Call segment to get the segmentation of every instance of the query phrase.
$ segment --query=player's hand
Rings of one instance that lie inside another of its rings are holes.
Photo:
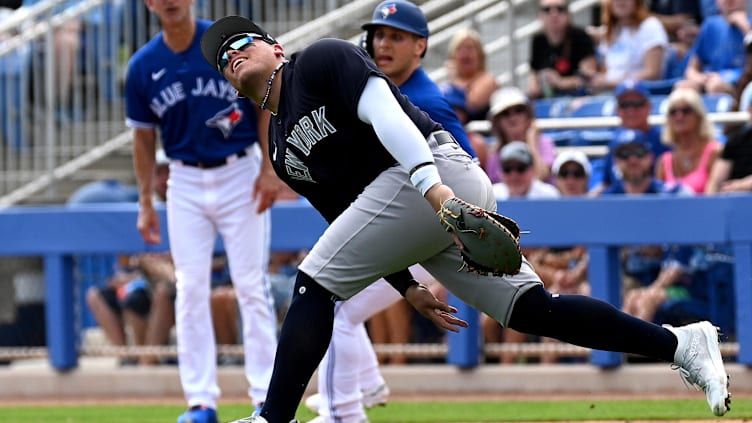
[[[458,332],[460,327],[469,327],[467,322],[452,315],[457,313],[457,309],[443,302],[439,301],[429,289],[422,285],[413,285],[405,292],[405,298],[417,311],[436,325],[440,329]]]
[[[282,189],[283,183],[273,171],[262,171],[257,178],[254,184],[253,196],[253,200],[258,202],[257,213],[261,213],[268,209],[273,205]]]
[[[149,244],[159,244],[162,242],[158,215],[153,206],[142,204],[139,210],[137,222],[137,228],[145,242]]]
[[[426,199],[437,212],[441,209],[443,202],[450,198],[455,197],[453,190],[449,187],[441,183],[437,183],[428,190],[425,194]]]

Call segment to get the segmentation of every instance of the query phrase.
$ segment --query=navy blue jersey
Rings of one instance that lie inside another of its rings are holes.
[[[399,86],[401,93],[407,96],[411,103],[427,113],[431,118],[441,124],[446,130],[450,132],[464,150],[473,157],[476,157],[466,133],[453,108],[448,102],[436,83],[432,81],[422,68],[419,67],[403,84]]]
[[[135,53],[129,63],[126,81],[126,121],[128,126],[134,128],[159,128],[164,149],[167,156],[173,159],[196,162],[214,162],[243,150],[258,140],[256,108],[249,100],[237,97],[237,91],[214,69],[204,60],[200,48],[201,36],[212,22],[198,19],[194,39],[188,50],[178,53],[173,52],[165,43],[161,32]]]
[[[376,66],[362,49],[346,41],[333,39],[322,39],[293,55],[282,73],[283,81],[277,115],[273,117],[270,126],[270,157],[278,176],[297,192],[302,195],[330,222],[345,210],[365,188],[383,171],[398,164],[397,160],[386,150],[371,126],[361,121],[357,114],[358,102],[369,76],[378,76],[386,80],[402,108],[424,136],[443,128],[410,102],[399,90]]]

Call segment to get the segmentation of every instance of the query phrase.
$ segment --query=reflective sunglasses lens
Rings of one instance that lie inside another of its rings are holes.
[[[254,40],[254,36],[249,35],[239,39],[227,45],[221,52],[220,60],[218,62],[218,68],[221,73],[229,63],[230,59],[228,53],[229,50],[233,50],[242,51],[252,45]]]

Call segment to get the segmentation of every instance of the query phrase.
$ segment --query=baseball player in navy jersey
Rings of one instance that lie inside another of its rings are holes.
[[[441,126],[407,100],[361,48],[343,40],[322,39],[286,58],[283,47],[259,26],[244,17],[232,16],[219,19],[203,35],[201,46],[205,59],[244,95],[272,113],[269,132],[270,156],[277,174],[316,208],[330,224],[299,266],[292,300],[282,326],[269,391],[260,413],[237,422],[291,423],[307,384],[330,344],[336,301],[349,299],[378,279],[418,263],[459,298],[506,326],[525,333],[549,337],[589,348],[637,354],[674,363],[686,380],[703,388],[713,414],[723,415],[729,408],[728,378],[720,354],[717,329],[708,321],[680,327],[662,327],[625,314],[606,302],[586,296],[549,294],[526,258],[519,273],[513,276],[492,276],[458,271],[463,265],[459,247],[438,221],[436,214],[443,202],[455,196],[492,211],[497,206],[488,176]],[[409,303],[439,326],[458,330],[458,322],[447,305],[440,304],[426,288],[415,282],[405,286],[393,283]]]
[[[268,114],[258,112],[248,99],[238,98],[237,91],[202,59],[199,41],[211,22],[194,19],[191,10],[193,0],[146,0],[147,7],[159,17],[163,30],[133,55],[129,65],[126,82],[127,125],[134,129],[134,166],[141,194],[138,228],[147,243],[161,243],[159,223],[151,199],[157,128],[170,165],[167,200],[167,221],[171,251],[176,269],[176,321],[179,374],[189,409],[177,419],[181,423],[217,423],[216,401],[220,394],[216,374],[216,346],[210,310],[210,267],[217,234],[222,236],[242,316],[246,376],[250,385],[249,394],[257,407],[265,400],[276,346],[276,317],[266,273],[269,244],[269,219],[268,210],[282,184],[273,171],[267,155],[261,153],[269,144],[256,142],[267,137]]]
[[[318,376],[318,393],[306,399],[306,405],[319,414],[311,423],[357,423],[368,422],[364,408],[387,403],[389,389],[379,371],[377,358],[364,326],[365,321],[398,301],[402,297],[385,280],[381,279],[347,301],[338,303],[335,309],[335,318],[331,343],[319,367]],[[475,156],[465,131],[452,107],[446,100],[438,86],[430,79],[421,66],[421,60],[426,51],[429,33],[427,21],[419,7],[405,0],[388,0],[379,4],[374,10],[371,21],[361,26],[366,32],[363,46],[378,66],[410,101],[449,131],[462,148],[473,157]],[[423,281],[433,279],[418,264],[409,269]]]

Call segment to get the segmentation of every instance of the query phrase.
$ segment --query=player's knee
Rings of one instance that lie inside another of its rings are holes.
[[[325,301],[333,303],[339,298],[336,295],[326,289],[305,273],[298,270],[294,287],[292,300],[294,303],[297,299],[304,298],[314,298],[320,301]]]
[[[515,302],[509,322],[509,327],[522,332],[531,333],[536,333],[537,329],[541,327],[545,327],[550,323],[549,320],[553,315],[552,311],[554,307],[554,295],[544,289],[542,285],[537,285],[527,291]]]

